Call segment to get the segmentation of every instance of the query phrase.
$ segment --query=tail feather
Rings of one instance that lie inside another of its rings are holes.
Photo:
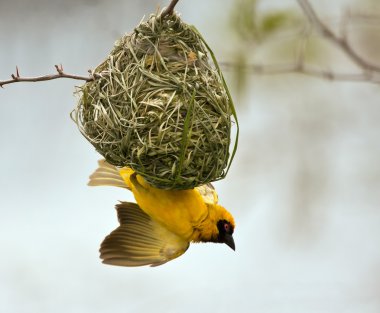
[[[96,170],[90,177],[88,184],[90,186],[111,186],[124,188],[129,189],[129,188],[125,183],[123,179],[120,174],[119,170],[114,166],[110,164],[104,160],[99,160],[98,163],[99,167]]]

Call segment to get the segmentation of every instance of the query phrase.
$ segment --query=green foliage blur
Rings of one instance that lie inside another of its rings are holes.
[[[252,42],[259,42],[264,40],[275,33],[289,27],[293,27],[299,25],[301,21],[300,19],[292,9],[264,12],[260,11],[258,7],[260,2],[257,0],[237,0],[231,13],[231,24],[237,36],[243,40],[247,40]]]
[[[291,66],[300,63],[325,71],[349,72],[353,70],[340,65],[342,60],[350,62],[349,57],[334,44],[316,32],[296,2],[290,7],[264,7],[268,2],[257,0],[235,0],[230,12],[230,25],[235,37],[236,43],[231,54],[231,59],[228,63],[228,68],[232,71],[235,95],[239,96],[243,95],[247,89],[249,78],[256,73],[254,69],[259,67],[284,65]],[[366,60],[373,64],[378,64],[380,57],[380,29],[379,16],[380,2],[376,0],[369,0],[361,1],[357,0],[344,5],[341,11],[333,16],[329,15],[328,6],[319,6],[316,1],[312,3],[321,20],[339,36],[345,36],[350,45]]]
[[[238,43],[233,54],[233,75],[234,89],[237,95],[242,95],[247,87],[248,77],[251,73],[249,71],[249,64],[255,63],[259,51],[268,44],[274,38],[285,32],[296,32],[300,30],[304,24],[303,18],[296,12],[295,8],[265,11],[260,9],[260,0],[236,0],[230,15],[230,23]],[[277,59],[280,55],[279,61],[283,61],[290,56],[294,57],[295,40],[290,40],[290,42],[282,43],[280,48],[276,47],[267,53],[268,58],[272,54],[277,54]],[[262,60],[263,63],[268,60]]]

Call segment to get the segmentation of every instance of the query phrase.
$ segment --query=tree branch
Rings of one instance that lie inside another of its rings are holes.
[[[172,0],[168,7],[164,10],[161,16],[162,18],[166,16],[166,15],[170,15],[173,14],[174,9],[177,4],[179,0]]]
[[[356,73],[344,73],[321,69],[311,66],[305,64],[305,59],[306,39],[310,34],[310,28],[303,34],[303,38],[298,49],[296,58],[293,64],[289,63],[266,65],[255,64],[249,65],[245,65],[242,70],[252,72],[256,74],[265,75],[290,74],[296,73],[319,78],[337,81],[345,81],[368,82],[380,84],[380,67],[369,62],[357,53],[355,51],[346,39],[346,34],[343,21],[341,26],[342,30],[340,36],[336,35],[318,16],[308,0],[297,0],[310,23],[310,25],[315,27],[321,35],[335,44],[356,64],[362,69],[362,72]],[[16,74],[11,75],[12,79],[0,81],[0,87],[9,84],[19,82],[35,82],[66,78],[86,81],[90,81],[108,74],[106,73],[96,74],[91,71],[89,76],[82,76],[64,73],[62,65],[55,65],[56,74],[34,77],[21,77],[19,70],[16,66]],[[162,13],[161,17],[172,14],[179,0],[172,0],[168,7]],[[240,68],[240,65],[226,62],[220,64],[227,69]]]
[[[366,71],[380,72],[380,67],[376,65],[372,64],[366,60],[356,52],[348,42],[346,36],[338,36],[325,24],[321,20],[318,16],[313,8],[307,0],[297,0],[300,6],[311,24],[314,25],[321,35],[335,44],[355,63],[361,68]]]
[[[297,0],[310,23],[310,27],[305,28],[301,35],[300,42],[296,50],[296,55],[293,63],[285,63],[264,65],[256,64],[246,64],[242,65],[227,62],[221,63],[221,66],[227,69],[235,68],[241,71],[251,72],[258,75],[300,74],[318,78],[336,81],[343,81],[360,82],[380,84],[380,67],[370,63],[357,53],[355,51],[347,40],[347,35],[346,27],[347,19],[353,17],[348,12],[342,17],[340,25],[340,36],[336,35],[317,15],[308,0]],[[360,69],[358,72],[336,72],[332,70],[326,70],[313,66],[305,64],[305,53],[307,46],[307,41],[310,36],[312,28],[316,28],[321,35],[334,44],[354,62]],[[379,16],[360,16],[364,19],[370,18],[375,20]]]
[[[3,81],[0,81],[0,87],[3,87],[4,85],[19,82],[35,82],[51,80],[62,78],[65,78],[78,80],[91,81],[101,76],[98,74],[94,74],[90,71],[89,70],[90,76],[86,77],[87,76],[81,76],[70,74],[64,73],[62,65],[55,65],[55,68],[57,72],[56,74],[53,74],[35,77],[23,77],[20,75],[18,67],[16,67],[16,74],[11,75],[12,79]]]
[[[262,75],[296,74],[302,74],[307,76],[325,79],[333,81],[341,81],[370,82],[376,84],[380,84],[380,80],[375,78],[370,74],[366,72],[360,73],[345,73],[335,72],[327,70],[322,70],[318,68],[310,66],[303,65],[302,63],[290,64],[285,63],[283,64],[274,64],[270,65],[252,64],[243,66],[241,69],[245,71],[251,72],[255,74]],[[238,67],[238,65],[228,62],[224,62],[219,64],[224,68],[229,69]]]

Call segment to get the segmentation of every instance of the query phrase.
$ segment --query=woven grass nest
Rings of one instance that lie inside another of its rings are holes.
[[[231,116],[236,116],[231,98],[222,75],[210,48],[195,28],[182,22],[177,14],[165,16],[153,15],[145,22],[141,22],[132,33],[124,36],[118,40],[107,59],[93,71],[94,79],[79,87],[80,99],[74,112],[74,119],[83,135],[109,163],[120,167],[129,166],[156,187],[167,189],[189,189],[199,185],[223,178],[234,154],[229,152],[231,137]]]

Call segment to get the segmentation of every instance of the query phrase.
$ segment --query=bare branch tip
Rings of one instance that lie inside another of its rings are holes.
[[[161,16],[162,18],[168,15],[169,15],[173,14],[175,6],[176,6],[179,1],[180,0],[172,0],[168,7],[164,10]]]
[[[57,71],[59,75],[64,75],[63,70],[62,64],[58,65],[55,65],[56,71]]]
[[[300,6],[310,23],[320,34],[322,36],[339,47],[347,56],[363,70],[370,70],[374,72],[380,72],[380,66],[373,64],[367,60],[354,49],[347,40],[346,32],[345,28],[346,26],[346,22],[344,18],[341,27],[343,30],[339,36],[328,26],[321,20],[312,6],[308,0],[297,0]]]

